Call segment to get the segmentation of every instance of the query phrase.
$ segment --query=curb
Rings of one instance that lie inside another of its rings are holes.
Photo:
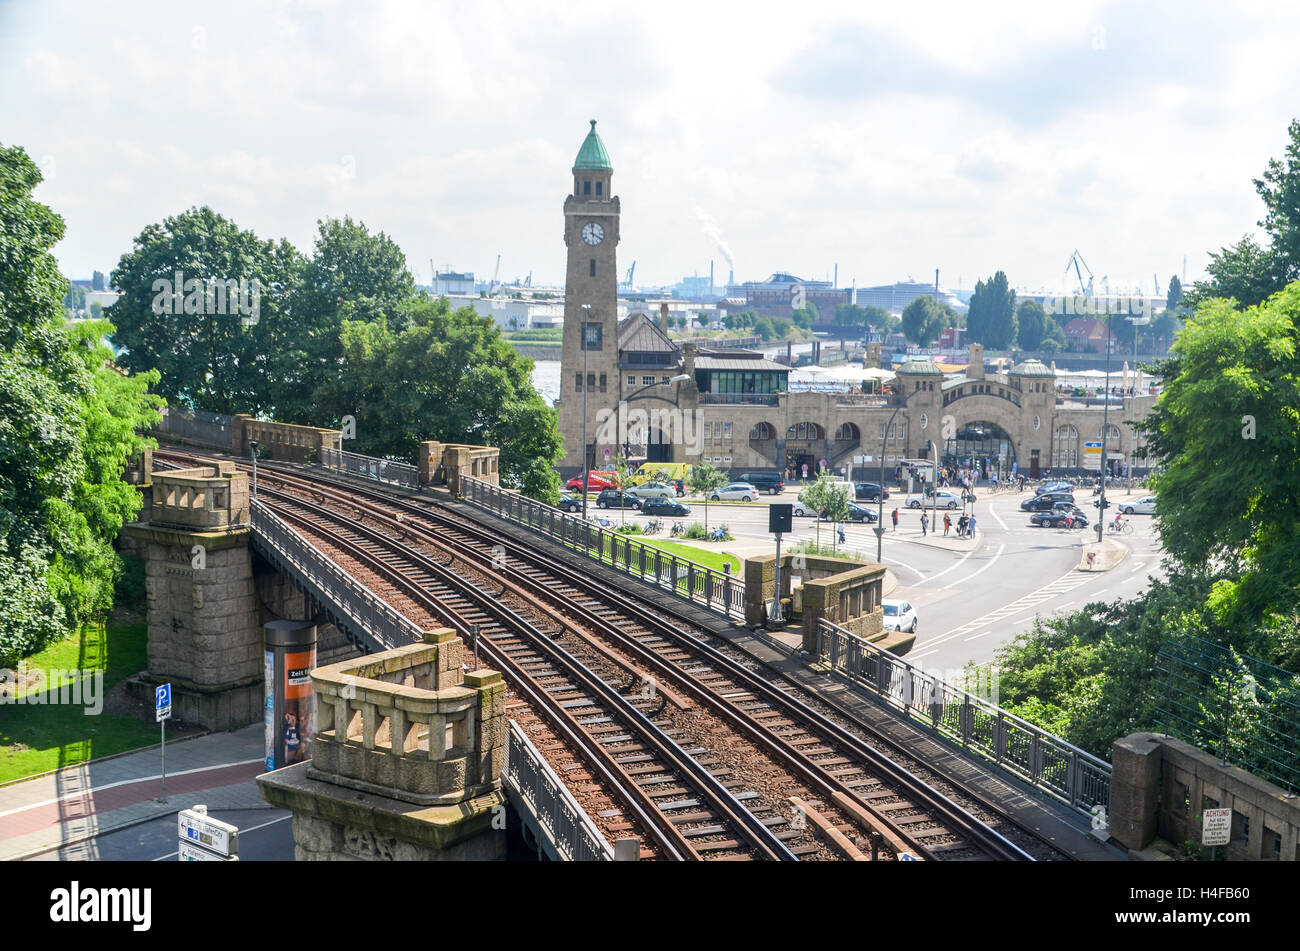
[[[1106,539],[1099,543],[1083,544],[1080,562],[1076,570],[1094,573],[1104,572],[1112,569],[1123,563],[1129,557],[1130,551],[1128,546],[1114,539]],[[1090,555],[1094,556],[1094,563],[1090,565],[1088,561]]]

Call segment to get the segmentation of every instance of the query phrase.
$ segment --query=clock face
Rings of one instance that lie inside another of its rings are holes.
[[[598,245],[603,241],[604,235],[604,229],[601,224],[594,222],[589,222],[582,228],[581,235],[585,243],[592,246]]]

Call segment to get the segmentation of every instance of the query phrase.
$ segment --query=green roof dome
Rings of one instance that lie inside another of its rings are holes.
[[[914,359],[906,361],[897,368],[896,373],[919,376],[944,376],[944,372],[928,357],[921,359]]]
[[[1055,377],[1054,371],[1037,359],[1029,359],[1013,367],[1008,375],[1038,377]]]
[[[610,159],[603,143],[596,131],[596,119],[590,120],[591,128],[582,145],[575,161],[574,169],[603,170],[613,171]]]

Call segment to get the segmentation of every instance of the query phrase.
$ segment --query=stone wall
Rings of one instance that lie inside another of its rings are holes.
[[[1182,741],[1155,733],[1136,733],[1115,742],[1113,750],[1110,807],[1110,834],[1120,843],[1134,852],[1144,849],[1158,836],[1178,847],[1188,840],[1200,843],[1202,812],[1207,808],[1232,808],[1232,839],[1225,849],[1228,860],[1300,860],[1300,800],[1277,786],[1236,767],[1221,764],[1218,757]]]
[[[432,440],[420,442],[418,454],[419,476],[421,485],[447,485],[454,495],[460,495],[460,479],[467,476],[499,486],[499,448],[461,444],[448,444]]]
[[[261,421],[245,414],[239,414],[234,417],[232,453],[242,457],[248,457],[251,441],[259,442],[259,452],[265,452],[271,460],[303,463],[317,460],[321,447],[342,449],[342,433],[338,430],[269,421]]]

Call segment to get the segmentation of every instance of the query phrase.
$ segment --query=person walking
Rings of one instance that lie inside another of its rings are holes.
[[[923,513],[920,520],[923,538],[926,536],[929,523],[929,516]]]
[[[943,521],[944,523],[944,535],[948,536],[951,526],[951,517],[949,514],[945,513]]]
[[[891,515],[893,527],[893,531],[896,532],[898,527],[899,519],[899,511],[897,507],[892,511]]]
[[[969,519],[968,525],[969,537],[974,538],[976,533],[976,516],[972,513]]]
[[[964,537],[966,534],[968,522],[968,517],[964,512],[958,520],[957,529],[957,537]]]
[[[845,531],[842,523],[838,527],[838,540],[840,544],[844,544],[846,539],[845,538]]]

